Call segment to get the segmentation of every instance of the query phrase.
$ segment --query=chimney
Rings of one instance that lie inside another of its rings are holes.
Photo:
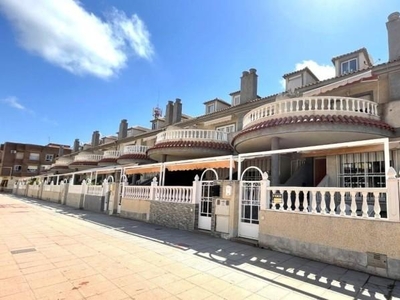
[[[180,122],[182,117],[182,106],[181,99],[177,98],[173,106],[173,115],[172,124],[174,124]]]
[[[174,106],[173,101],[168,101],[168,103],[166,107],[165,120],[165,125],[167,126],[172,124],[173,118],[173,114]]]
[[[394,12],[388,16],[388,21],[386,25],[388,33],[389,58],[389,62],[397,59],[400,58],[400,13],[398,12]]]
[[[122,139],[127,137],[128,124],[126,119],[122,119],[120,123],[118,135],[118,140]]]
[[[241,80],[240,95],[240,103],[244,103],[257,98],[257,84],[258,76],[256,73],[256,69],[253,68],[248,71],[244,71],[242,74]]]
[[[73,151],[75,152],[79,152],[79,148],[80,144],[79,139],[75,139],[73,147]]]
[[[59,149],[58,157],[62,157],[64,153],[64,147],[62,146],[60,146]]]
[[[91,146],[94,147],[99,145],[100,136],[99,131],[94,131],[92,135],[92,137]]]

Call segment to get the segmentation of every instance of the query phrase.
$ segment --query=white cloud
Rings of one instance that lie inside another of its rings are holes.
[[[144,23],[134,14],[129,18],[124,13],[114,8],[107,16],[107,20],[103,20],[84,9],[80,3],[74,0],[17,0],[0,0],[0,8],[15,27],[20,45],[27,50],[40,56],[46,60],[75,74],[89,74],[104,78],[112,76],[125,66],[130,54],[150,60],[154,53],[149,34]]]
[[[303,61],[295,64],[295,69],[292,71],[297,71],[303,69],[307,67],[317,76],[319,80],[323,80],[331,78],[335,76],[335,70],[334,66],[328,65],[320,65],[316,62],[312,60],[305,60]],[[285,88],[285,81],[286,80],[282,79],[279,81],[282,87]]]
[[[26,107],[19,103],[18,98],[14,96],[11,96],[3,99],[1,99],[1,103],[2,102],[10,106],[11,107],[21,110],[26,110]]]

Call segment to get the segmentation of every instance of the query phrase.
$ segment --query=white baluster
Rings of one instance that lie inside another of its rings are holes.
[[[320,206],[321,210],[321,214],[325,215],[327,213],[326,210],[326,201],[325,192],[320,192],[321,198],[321,202]]]
[[[312,212],[313,214],[317,213],[316,207],[317,209],[317,207],[315,191],[310,191],[310,197]]]
[[[345,211],[346,207],[345,202],[345,192],[340,192],[340,200],[341,198],[340,205],[340,215],[343,216],[345,215]]]
[[[379,200],[380,193],[379,192],[375,192],[373,193],[374,197],[374,205],[375,219],[380,219],[381,217],[380,215],[381,209],[380,205]]]
[[[299,192],[297,189],[295,192],[295,211],[298,212],[299,210],[300,205],[299,198]]]
[[[357,216],[356,209],[357,211],[356,198],[355,200],[356,196],[356,192],[353,191],[349,193],[351,197],[351,216],[355,217]]]
[[[364,218],[368,218],[368,207],[367,198],[368,192],[362,192],[362,198],[363,196],[362,203],[362,217]]]

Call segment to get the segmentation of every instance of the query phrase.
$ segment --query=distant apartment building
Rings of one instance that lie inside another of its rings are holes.
[[[0,186],[7,186],[8,181],[16,177],[23,177],[36,176],[42,174],[48,170],[58,157],[71,153],[71,147],[67,145],[60,145],[51,143],[45,146],[40,145],[26,144],[20,143],[6,142],[0,145]]]

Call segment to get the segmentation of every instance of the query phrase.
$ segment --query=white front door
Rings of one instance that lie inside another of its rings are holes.
[[[248,167],[243,173],[241,177],[240,186],[240,197],[239,214],[238,235],[241,237],[258,240],[259,230],[259,213],[260,207],[261,185],[261,180],[252,180],[254,181],[243,180],[244,176],[247,171],[255,169],[262,179],[262,174],[261,170],[256,167]]]
[[[215,182],[211,181],[201,181],[201,198],[199,208],[199,218],[198,225],[199,229],[207,230],[211,230],[212,203],[211,190],[211,189]]]

